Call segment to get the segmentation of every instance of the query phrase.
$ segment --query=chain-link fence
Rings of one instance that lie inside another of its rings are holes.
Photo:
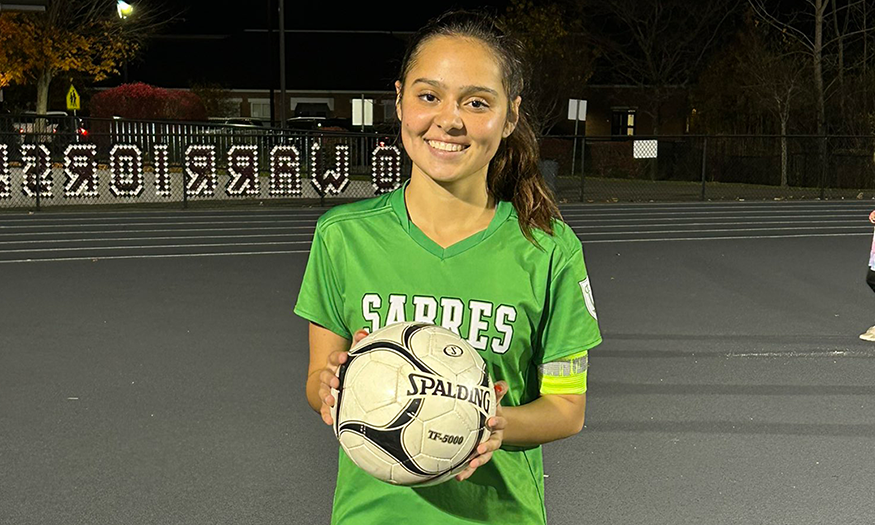
[[[544,173],[558,173],[554,183],[548,178],[561,202],[681,201],[699,200],[778,199],[875,199],[875,136],[686,136],[635,137],[544,137],[540,144],[545,164],[553,164]]]
[[[395,134],[268,128],[259,126],[64,117],[0,116],[0,209],[39,209],[64,206],[161,206],[178,207],[242,204],[325,204],[368,198],[395,188],[409,173],[410,165]],[[542,172],[560,202],[607,202],[748,199],[875,198],[875,136],[730,136],[616,137],[548,136],[541,139]]]

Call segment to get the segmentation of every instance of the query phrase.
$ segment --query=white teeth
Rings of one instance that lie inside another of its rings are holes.
[[[432,147],[439,150],[455,152],[464,150],[464,146],[457,144],[446,143],[440,141],[428,140],[427,143]]]

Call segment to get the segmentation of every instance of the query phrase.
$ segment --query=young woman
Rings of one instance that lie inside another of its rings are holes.
[[[875,236],[873,236],[873,242],[871,248],[866,280],[871,289],[875,292]],[[875,326],[873,326],[859,336],[863,340],[875,342]],[[871,223],[875,224],[875,211],[873,211],[869,217]]]
[[[368,332],[398,321],[422,321],[442,325],[467,339],[487,362],[502,399],[496,415],[487,422],[494,433],[456,480],[425,488],[396,487],[371,478],[340,451],[332,522],[345,525],[386,523],[451,524],[537,524],[546,522],[541,444],[577,434],[584,424],[587,351],[601,341],[580,241],[561,218],[539,171],[537,143],[522,98],[524,74],[518,46],[485,17],[456,11],[431,22],[415,36],[407,52],[396,88],[396,106],[404,149],[412,161],[411,177],[398,190],[383,196],[333,208],[319,219],[295,312],[310,322],[310,360],[306,390],[309,403],[329,425],[336,368],[347,359],[347,350]]]

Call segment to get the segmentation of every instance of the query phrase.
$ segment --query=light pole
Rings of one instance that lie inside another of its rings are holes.
[[[127,19],[133,12],[133,6],[123,0],[117,0],[117,11],[119,18],[123,21]],[[128,60],[125,56],[123,67],[123,81],[125,84],[128,83]]]

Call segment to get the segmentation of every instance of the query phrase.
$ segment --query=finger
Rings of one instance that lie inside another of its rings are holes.
[[[477,446],[477,453],[482,455],[483,454],[494,451],[499,449],[502,443],[501,437],[493,435],[486,441]]]
[[[323,405],[320,410],[323,422],[330,426],[333,424],[333,421],[330,414],[330,410],[327,406]]]
[[[340,384],[339,378],[332,371],[328,369],[324,369],[320,374],[320,382],[323,384],[335,389],[339,388]]]
[[[476,469],[477,468],[474,468],[468,467],[456,476],[457,481],[463,481],[471,476]]]
[[[493,454],[492,451],[489,451],[480,455],[472,461],[472,466],[476,462],[475,468],[479,467],[485,464],[491,460]]]
[[[333,352],[329,354],[328,363],[330,365],[338,366],[346,362],[348,356],[348,352]]]

